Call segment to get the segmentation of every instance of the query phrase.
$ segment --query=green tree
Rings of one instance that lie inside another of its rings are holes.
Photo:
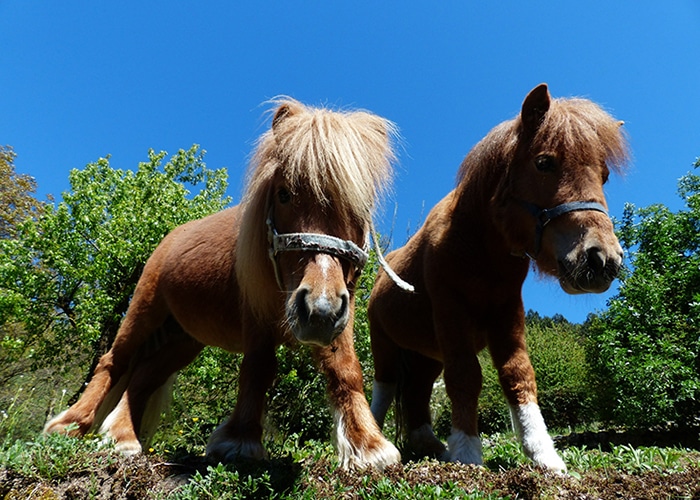
[[[630,257],[630,266],[623,277],[619,292],[609,303],[609,308],[599,316],[590,318],[586,328],[590,339],[589,357],[596,372],[604,417],[616,423],[637,426],[647,426],[673,422],[677,424],[697,423],[700,408],[700,176],[691,173],[679,180],[679,193],[688,207],[675,213],[660,204],[638,209],[631,205],[626,205],[619,233],[622,244]],[[700,168],[700,158],[694,165]]]
[[[36,182],[31,176],[17,173],[14,164],[16,154],[10,146],[0,146],[0,239],[14,238],[18,226],[28,218],[36,216],[40,213],[43,204],[34,197],[36,190]]]
[[[164,163],[165,152],[148,151],[148,161],[139,164],[136,171],[112,169],[107,158],[102,158],[80,170],[71,170],[69,177],[71,188],[56,206],[48,204],[40,216],[20,223],[14,237],[0,240],[0,325],[21,325],[21,335],[6,335],[2,343],[18,356],[31,357],[35,367],[49,364],[70,367],[90,356],[93,364],[111,344],[146,259],[164,236],[177,225],[222,209],[230,200],[225,195],[227,176],[225,169],[209,170],[203,160],[205,152],[196,145],[187,150],[181,150]]]

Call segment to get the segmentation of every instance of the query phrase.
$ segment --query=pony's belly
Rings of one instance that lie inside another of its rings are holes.
[[[204,345],[218,347],[228,351],[238,353],[243,352],[243,339],[242,339],[240,322],[231,320],[225,321],[212,321],[210,316],[204,314],[198,318],[193,317],[180,319],[178,321],[186,333]]]

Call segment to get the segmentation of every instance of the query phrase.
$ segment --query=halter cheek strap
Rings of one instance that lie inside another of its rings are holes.
[[[544,229],[549,222],[554,219],[569,212],[578,211],[597,211],[603,213],[609,217],[607,209],[601,204],[597,202],[579,201],[564,203],[549,209],[541,209],[532,203],[521,201],[521,203],[534,217],[536,221],[534,254],[530,255],[526,253],[526,255],[534,260],[541,249],[542,238]]]

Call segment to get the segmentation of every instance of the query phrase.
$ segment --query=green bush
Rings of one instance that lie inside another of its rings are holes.
[[[588,353],[591,364],[595,367],[602,418],[616,424],[632,426],[650,426],[671,423],[682,425],[697,424],[700,411],[700,252],[700,176],[688,175],[680,180],[680,192],[688,208],[675,213],[660,204],[638,210],[630,204],[625,209],[620,231],[622,245],[631,256],[629,269],[624,276],[619,292],[610,302],[607,311],[589,321],[587,332],[590,338]]]
[[[539,403],[545,421],[550,428],[572,428],[595,420],[596,414],[591,376],[591,369],[586,359],[586,348],[581,326],[570,323],[560,316],[542,319],[535,313],[529,312],[527,320],[527,334],[528,350],[536,375]]]
[[[282,438],[294,434],[300,437],[301,442],[312,439],[328,440],[331,432],[332,418],[326,393],[326,379],[317,368],[309,349],[301,346],[295,348],[282,347],[277,350],[278,368],[278,375],[269,393],[267,419],[269,432]]]
[[[568,322],[563,317],[543,318],[531,310],[526,317],[528,351],[536,374],[539,402],[545,421],[550,428],[569,428],[593,422],[597,415],[594,409],[595,398],[592,393],[590,368],[585,358],[585,343],[581,333],[582,327]],[[483,384],[478,407],[479,431],[488,434],[505,432],[511,429],[511,418],[496,370],[486,349],[479,354],[483,378]],[[438,436],[446,438],[451,431],[451,414],[449,398],[445,395],[444,384],[440,378],[435,386],[431,403],[435,429]]]
[[[239,369],[242,357],[219,348],[206,347],[196,359],[179,373],[174,387],[172,405],[152,442],[154,448],[159,452],[170,452],[178,450],[194,454],[203,454],[210,434],[233,411],[237,398]]]

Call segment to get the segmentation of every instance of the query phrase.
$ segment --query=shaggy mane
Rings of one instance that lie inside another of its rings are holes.
[[[241,203],[242,217],[236,252],[236,274],[245,299],[258,318],[271,318],[277,314],[280,294],[269,258],[266,221],[270,191],[275,174],[281,174],[292,191],[300,187],[309,192],[321,210],[330,211],[345,225],[356,225],[368,230],[377,200],[384,194],[391,180],[392,165],[396,159],[392,146],[397,134],[396,127],[389,121],[365,111],[335,111],[324,108],[307,107],[292,98],[280,98],[273,101],[275,117],[282,115],[259,139],[249,166],[245,191]]]
[[[628,143],[620,121],[615,119],[598,105],[590,100],[579,98],[557,98],[551,100],[550,106],[532,142],[539,148],[552,151],[565,151],[569,157],[573,155],[580,160],[595,158],[604,158],[609,169],[620,174],[629,160]],[[474,147],[460,167],[457,176],[457,183],[460,184],[467,178],[477,174],[474,170],[475,165],[492,166],[501,163],[509,163],[515,151],[521,129],[521,120],[519,116],[497,126]]]

